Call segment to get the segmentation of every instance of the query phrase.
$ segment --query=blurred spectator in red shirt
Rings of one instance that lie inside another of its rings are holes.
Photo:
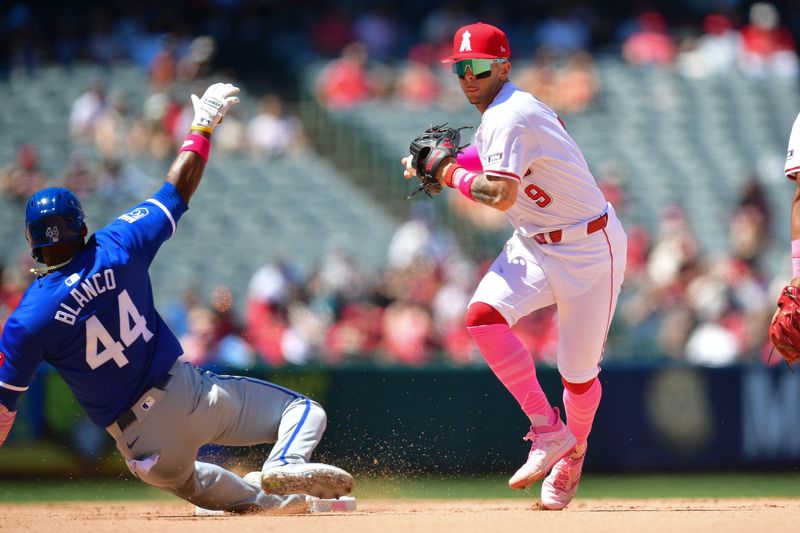
[[[0,170],[0,194],[24,201],[43,186],[46,180],[46,176],[40,169],[39,165],[38,154],[34,146],[29,144],[25,144],[19,147],[17,155],[17,162]]]
[[[362,43],[355,42],[346,46],[342,52],[341,57],[326,67],[319,76],[317,86],[317,95],[321,102],[329,109],[336,110],[349,109],[369,99],[373,93],[374,85],[367,71],[367,56],[366,49]]]
[[[369,302],[350,302],[345,305],[338,314],[338,320],[325,332],[324,364],[336,364],[348,361],[371,360],[380,345],[383,322],[383,309]]]
[[[198,305],[188,312],[188,331],[181,337],[180,342],[184,352],[180,359],[202,367],[212,364],[237,368],[247,368],[256,360],[252,349],[238,334],[226,330],[225,322],[221,315],[205,307]]]
[[[676,46],[672,38],[668,33],[666,19],[658,12],[646,12],[639,17],[639,30],[630,36],[623,44],[622,53],[625,60],[634,65],[669,65],[673,63],[676,53]]]
[[[780,20],[778,12],[774,5],[766,2],[757,2],[750,7],[750,23],[742,29],[742,44],[740,56],[740,64],[743,71],[747,74],[753,76],[776,75],[784,77],[798,77],[798,59],[793,38],[790,32],[784,27],[780,26]]]
[[[650,236],[645,227],[637,225],[633,225],[625,229],[628,235],[627,259],[625,276],[627,280],[637,277],[643,272],[647,264],[650,245]]]
[[[434,55],[434,48],[428,44],[414,46],[409,53],[407,61],[398,74],[394,89],[396,98],[412,107],[427,108],[436,103],[440,93],[440,87],[438,78],[432,66]]]
[[[433,353],[433,339],[434,335],[432,318],[428,309],[419,304],[398,300],[385,309],[383,316],[383,349],[390,361],[402,364],[416,366],[422,365],[431,361]]]
[[[248,289],[248,298],[245,311],[245,337],[267,364],[274,366],[280,365],[285,363],[282,344],[284,332],[289,328],[285,305],[293,286],[293,282],[286,266],[281,263],[275,263],[269,262],[256,271],[250,281]]]

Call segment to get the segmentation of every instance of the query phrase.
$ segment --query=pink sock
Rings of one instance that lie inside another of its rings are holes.
[[[599,379],[596,378],[592,384],[586,392],[582,394],[577,394],[565,388],[563,394],[563,399],[566,413],[567,425],[572,434],[576,437],[578,444],[583,444],[587,441],[602,394],[602,387]]]
[[[496,376],[516,399],[523,411],[530,418],[533,427],[548,426],[556,423],[553,411],[537,379],[533,358],[518,338],[514,335],[507,324],[490,324],[467,327],[468,331],[475,341],[481,353]]]

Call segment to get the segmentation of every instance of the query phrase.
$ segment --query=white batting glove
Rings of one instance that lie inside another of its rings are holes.
[[[194,111],[194,118],[191,127],[211,133],[215,127],[221,123],[231,106],[237,104],[240,100],[235,95],[241,92],[239,88],[229,83],[215,83],[208,88],[200,99],[194,94],[191,95]]]

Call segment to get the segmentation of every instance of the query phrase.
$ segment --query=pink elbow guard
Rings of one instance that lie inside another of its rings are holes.
[[[483,171],[483,169],[476,145],[472,145],[459,152],[456,158],[457,163],[462,167],[472,172],[479,173]]]

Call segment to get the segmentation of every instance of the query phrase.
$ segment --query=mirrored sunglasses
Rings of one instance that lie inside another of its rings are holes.
[[[453,63],[453,71],[460,79],[464,79],[466,75],[467,69],[471,70],[474,76],[478,79],[483,79],[488,78],[491,74],[491,68],[492,64],[505,62],[507,60],[500,58],[502,59],[466,59]]]

